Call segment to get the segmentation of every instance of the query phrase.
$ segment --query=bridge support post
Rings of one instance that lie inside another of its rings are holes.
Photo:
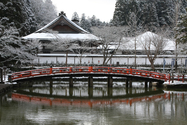
[[[112,96],[113,88],[108,88],[108,95],[109,97]]]
[[[52,88],[53,84],[52,77],[50,80],[50,88]]]
[[[89,87],[93,87],[93,76],[89,76],[88,79],[88,85]]]
[[[146,82],[145,80],[145,88],[147,88],[148,84],[147,80]]]
[[[129,84],[129,80],[127,78],[126,80],[126,88],[128,88]]]
[[[89,97],[93,97],[93,88],[88,88],[88,93]]]
[[[129,89],[130,88],[126,87],[126,95],[129,94]]]
[[[132,88],[132,80],[130,80],[130,84],[129,82],[130,85],[130,88]]]
[[[69,87],[73,87],[73,79],[71,75],[69,78]]]
[[[73,96],[73,87],[69,87],[69,95],[70,97]]]
[[[53,81],[51,76],[50,83],[50,89],[49,92],[51,96],[53,92]]]
[[[108,85],[109,89],[111,87],[113,87],[113,80],[112,76],[108,76]]]
[[[152,88],[152,81],[150,81],[149,84],[149,88]]]

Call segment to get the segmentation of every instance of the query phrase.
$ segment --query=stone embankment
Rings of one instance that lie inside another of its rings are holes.
[[[13,85],[9,84],[0,84],[0,95],[1,95],[9,91],[13,88]]]

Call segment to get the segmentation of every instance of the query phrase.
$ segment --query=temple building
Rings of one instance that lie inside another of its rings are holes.
[[[78,20],[69,20],[64,12],[61,12],[58,17],[45,26],[33,33],[22,38],[27,39],[34,41],[36,41],[41,44],[41,48],[39,51],[39,53],[61,53],[65,51],[70,50],[74,52],[75,53],[79,53],[84,50],[89,51],[89,52],[96,48],[98,45],[99,38],[90,33],[82,28],[77,24],[78,22]]]

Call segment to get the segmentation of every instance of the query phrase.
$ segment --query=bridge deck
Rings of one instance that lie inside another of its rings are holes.
[[[142,79],[150,79],[158,81],[166,81],[170,79],[170,76],[161,73],[149,71],[135,69],[129,68],[111,67],[105,67],[83,66],[79,67],[60,67],[41,69],[31,70],[19,72],[13,73],[11,77],[12,81],[16,81],[26,79],[50,76],[68,76],[72,75],[77,76],[93,75],[104,76],[115,76],[130,77]]]

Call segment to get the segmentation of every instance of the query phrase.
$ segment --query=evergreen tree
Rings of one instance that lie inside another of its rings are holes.
[[[187,1],[185,0],[117,0],[116,2],[115,9],[113,17],[113,22],[112,20],[113,25],[128,25],[127,23],[129,19],[129,15],[127,15],[131,12],[139,12],[137,15],[140,19],[139,23],[138,21],[138,26],[140,22],[144,27],[149,30],[153,30],[156,28],[165,26],[174,28],[176,13],[179,15],[182,13],[186,13],[186,9],[185,11],[184,8],[187,7]],[[179,3],[179,12],[176,12],[176,7],[176,3]]]
[[[31,8],[30,5],[30,0],[18,0],[14,1],[10,0],[4,0],[0,2],[0,15],[1,25],[6,26],[4,27],[8,27],[7,28],[12,26],[17,28],[21,36],[23,36],[31,33],[35,31],[36,25],[36,20],[33,13]]]
[[[77,12],[74,12],[72,16],[72,19],[70,20],[78,20],[79,22],[79,16]]]
[[[87,21],[85,14],[83,12],[80,22],[80,26],[84,29],[89,32],[91,32],[91,23],[90,23],[88,19]]]
[[[90,20],[91,24],[93,27],[96,26],[97,26],[96,17],[94,14]]]
[[[0,64],[1,66],[4,65],[12,64],[13,65],[19,62],[20,63],[26,63],[30,62],[31,58],[32,60],[34,56],[32,56],[36,53],[35,49],[36,50],[37,45],[35,45],[30,41],[26,41],[19,37],[19,33],[17,29],[18,28],[13,27],[9,27],[8,29],[4,27],[4,26],[0,24],[0,58],[1,62]]]
[[[187,14],[183,15],[181,20],[179,22],[176,28],[175,29],[177,33],[176,35],[176,39],[178,43],[187,43]]]
[[[34,14],[36,18],[37,25],[37,29],[38,29],[49,23],[51,21],[57,17],[57,14],[55,6],[53,5],[51,0],[32,0],[30,1],[31,3],[31,7]]]
[[[74,21],[77,25],[81,25],[79,23],[79,14],[78,16],[77,12],[74,12],[72,16],[72,19],[70,20]]]

